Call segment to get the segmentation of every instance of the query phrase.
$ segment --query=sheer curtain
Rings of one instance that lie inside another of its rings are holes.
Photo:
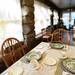
[[[54,12],[54,25],[58,23],[58,17],[59,19],[58,14],[55,10]]]
[[[35,31],[36,35],[40,33],[41,33],[41,29],[45,28],[50,25],[50,16],[52,13],[49,7],[46,5],[40,2],[35,0],[34,4],[35,12],[34,10],[35,20]]]
[[[20,0],[0,0],[0,49],[2,44],[2,43],[6,38],[10,37],[14,37],[20,40],[23,40],[22,31],[22,20],[21,13]]]
[[[64,24],[67,28],[68,30],[69,28],[69,13],[63,13],[63,17],[62,17]]]
[[[65,26],[66,26],[68,30],[69,28],[69,13],[67,12],[68,13],[63,13],[63,18],[62,18]],[[71,12],[71,26],[74,25],[75,13],[75,12]]]

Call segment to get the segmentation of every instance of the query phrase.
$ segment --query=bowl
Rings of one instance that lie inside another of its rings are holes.
[[[26,56],[27,59],[30,60],[34,60],[32,59],[39,60],[41,57],[41,53],[40,52],[36,52],[32,51],[33,52],[29,52]]]

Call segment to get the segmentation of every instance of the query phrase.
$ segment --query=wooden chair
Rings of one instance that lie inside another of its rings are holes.
[[[66,29],[58,28],[60,29],[56,29],[52,34],[53,35],[52,38],[51,42],[58,42],[66,44],[68,44],[69,46],[70,42],[70,35],[69,31],[65,30]]]
[[[9,38],[7,39],[3,42],[1,49],[2,57],[2,58],[6,66],[8,67],[18,60],[19,59],[24,55],[24,51],[22,46],[20,42],[18,42],[20,41],[15,38]]]
[[[51,38],[51,34],[49,33],[44,29],[42,29],[42,41],[46,42],[50,42]]]

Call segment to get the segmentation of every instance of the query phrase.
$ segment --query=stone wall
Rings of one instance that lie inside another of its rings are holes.
[[[34,28],[35,28],[34,25],[35,21],[34,23],[34,0],[22,0],[21,4],[22,10],[22,18],[23,32],[24,40],[28,46],[31,46],[32,42],[34,42],[35,37],[35,33]]]

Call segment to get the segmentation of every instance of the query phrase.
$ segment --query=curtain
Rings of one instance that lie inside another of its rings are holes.
[[[58,17],[59,19],[58,14],[55,10],[54,12],[54,18],[53,16],[54,21],[54,25],[58,23]]]
[[[69,28],[69,13],[63,13],[63,17],[62,17],[64,24],[67,28],[68,30]]]
[[[35,31],[36,35],[40,33],[41,33],[41,29],[45,28],[50,25],[50,16],[52,13],[49,7],[46,5],[40,2],[36,1],[34,3],[35,12],[34,10],[35,20]]]
[[[0,49],[3,42],[5,39],[10,37],[14,37],[21,41],[22,39],[23,41],[22,30],[22,20],[21,11],[20,0],[0,0]]]

